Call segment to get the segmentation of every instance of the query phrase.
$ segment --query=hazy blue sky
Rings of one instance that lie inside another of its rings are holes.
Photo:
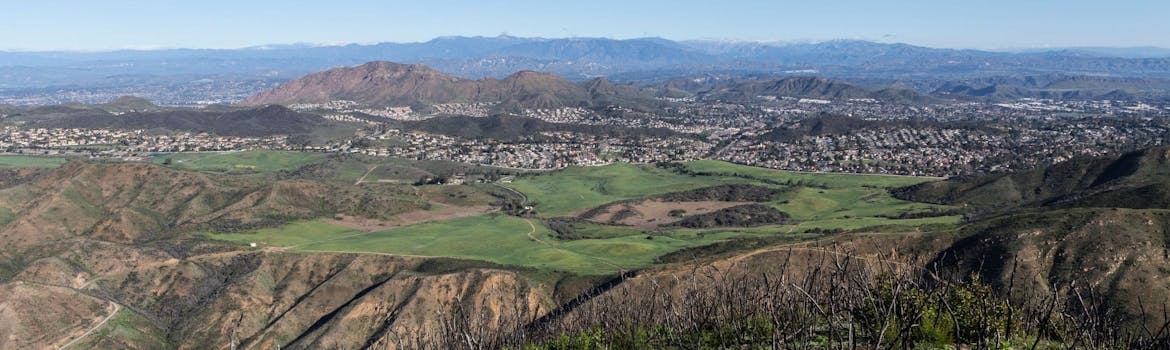
[[[556,37],[595,36],[622,38],[657,36],[673,39],[817,40],[842,38],[902,42],[926,46],[988,49],[1057,46],[1170,46],[1170,0],[1068,0],[1058,1],[1036,0],[904,0],[705,1],[689,0],[597,0],[565,2],[548,0],[441,0],[419,1],[347,0],[312,1],[296,0],[0,0],[0,49],[13,50],[142,48],[171,47],[227,48],[280,43],[369,43],[387,41],[423,41],[442,35],[500,35]]]

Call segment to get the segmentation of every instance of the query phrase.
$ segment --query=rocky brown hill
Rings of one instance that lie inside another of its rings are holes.
[[[51,172],[27,174],[34,177],[2,190],[0,205],[6,214],[0,226],[0,348],[40,348],[65,346],[70,339],[83,339],[78,348],[181,349],[226,348],[233,338],[243,348],[352,348],[394,346],[393,342],[429,336],[439,325],[435,313],[461,306],[491,313],[535,312],[551,308],[553,293],[548,285],[537,285],[516,271],[498,268],[490,264],[426,258],[365,255],[287,253],[277,249],[249,249],[201,239],[198,232],[266,226],[299,219],[330,217],[337,213],[375,218],[418,209],[421,203],[397,193],[344,187],[308,180],[282,180],[181,171],[143,163],[100,164],[75,161]],[[105,321],[110,333],[79,336]]]
[[[348,100],[370,105],[409,105],[419,102],[428,103],[469,102],[479,93],[476,81],[449,76],[419,64],[400,64],[380,61],[367,63],[359,66],[338,68],[316,73],[285,83],[274,89],[262,92],[244,100],[241,104],[250,105],[310,103],[320,103],[336,100]]]
[[[312,74],[250,97],[241,103],[247,105],[314,103],[322,103],[337,100],[348,100],[371,106],[414,106],[444,103],[475,102],[499,103],[507,108],[551,108],[567,106],[591,106],[599,103],[636,100],[641,102],[651,100],[650,96],[632,88],[621,89],[593,84],[579,85],[552,74],[522,70],[503,79],[489,79],[471,80],[450,76],[419,64],[408,65],[389,62],[376,61],[353,67],[338,68]],[[613,96],[618,93],[626,95],[619,99]]]

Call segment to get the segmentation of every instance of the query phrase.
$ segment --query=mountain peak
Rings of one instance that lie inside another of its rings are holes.
[[[409,105],[417,102],[438,103],[456,100],[474,90],[471,81],[446,75],[421,64],[405,64],[383,61],[374,61],[354,67],[337,68],[312,74],[286,83],[274,89],[262,92],[245,99],[241,104],[250,105],[309,103],[322,103],[337,100],[350,100],[369,105]]]
[[[356,69],[372,73],[395,74],[412,74],[436,76],[444,74],[425,65],[416,63],[412,64],[407,64],[384,61],[373,61],[357,66]]]
[[[564,80],[563,78],[554,74],[529,70],[522,70],[505,77],[504,81],[521,81],[544,80]]]
[[[597,81],[587,86],[578,85],[554,74],[529,70],[518,71],[502,79],[468,80],[447,75],[420,64],[404,64],[381,61],[375,61],[352,67],[337,68],[312,74],[250,97],[241,103],[248,105],[322,103],[338,100],[347,100],[370,106],[409,106],[444,103],[477,102],[498,102],[510,109],[535,108],[553,108],[565,106],[586,106],[596,104],[592,96],[603,90],[607,101],[635,101],[650,100],[629,89],[618,89],[606,81]],[[618,94],[624,98],[614,98]]]

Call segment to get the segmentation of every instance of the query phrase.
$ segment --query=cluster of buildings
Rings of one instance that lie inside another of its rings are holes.
[[[264,149],[354,153],[415,159],[444,160],[526,169],[552,169],[578,165],[590,166],[619,162],[647,163],[685,161],[708,158],[764,167],[801,171],[871,173],[942,176],[1010,170],[1063,161],[1074,157],[1101,155],[1166,144],[1170,134],[1170,105],[1117,101],[1022,100],[1006,103],[898,104],[874,100],[808,101],[792,98],[771,98],[748,102],[702,101],[684,98],[653,112],[620,107],[590,108],[575,107],[526,110],[521,115],[552,123],[597,126],[593,128],[565,128],[574,131],[543,132],[508,139],[466,138],[391,128],[388,120],[417,120],[445,114],[485,117],[493,106],[489,103],[452,103],[433,106],[437,114],[419,114],[409,107],[371,109],[350,101],[292,105],[294,109],[320,112],[325,119],[362,125],[361,131],[349,138],[316,145],[292,144],[287,136],[257,137],[235,137],[193,133],[154,134],[141,130],[51,129],[24,129],[10,126],[0,130],[0,148],[10,152],[66,151],[113,157],[160,152],[209,151]],[[823,116],[850,116],[847,127],[827,125]],[[634,129],[665,129],[673,132],[593,132]]]
[[[421,132],[390,129],[371,137],[378,141],[391,140],[388,146],[361,147],[351,145],[344,151],[379,156],[389,156],[422,160],[445,160],[512,168],[531,169],[553,169],[571,166],[588,166],[609,164],[615,162],[648,163],[663,161],[687,161],[701,159],[711,152],[714,144],[690,138],[668,138],[646,137],[612,138],[572,132],[545,132],[515,140],[505,141],[490,139],[467,139]]]
[[[490,115],[490,111],[497,103],[478,102],[474,103],[453,103],[437,104],[433,106],[437,114],[450,115],[462,115],[472,117],[486,117]]]
[[[1083,156],[1097,156],[1165,144],[1170,134],[1170,124],[1138,120],[1127,121],[1105,118],[1090,118],[1081,120],[1037,121],[1008,127],[1000,124],[988,124],[982,127],[891,126],[860,130],[841,135],[809,136],[789,141],[737,139],[711,157],[733,162],[788,170],[942,176],[1023,169]]]
[[[593,110],[581,107],[572,107],[529,109],[522,112],[521,116],[540,120],[551,123],[591,125],[649,129],[665,129],[680,133],[699,134],[711,132],[723,128],[697,123],[688,122],[687,118],[682,118],[665,114],[652,113],[616,106],[612,106],[597,110]]]
[[[361,118],[356,117],[356,115],[364,115],[374,117],[396,120],[420,120],[426,117],[415,113],[411,107],[407,106],[402,106],[375,108],[367,107],[353,101],[343,100],[335,100],[324,103],[301,103],[289,105],[288,108],[301,112],[316,112],[336,118],[344,118],[343,116],[357,120],[366,121]]]
[[[267,148],[285,148],[288,143],[287,136],[251,137],[220,136],[203,133],[193,133],[185,132],[160,135],[141,130],[72,129],[56,128],[39,128],[25,129],[8,126],[0,129],[0,149],[8,153],[42,153],[49,150],[87,153],[92,156],[117,158],[139,156],[150,153],[172,152],[220,151]]]
[[[468,103],[452,103],[436,104],[432,106],[433,111],[429,112],[416,111],[411,106],[398,106],[374,108],[364,106],[354,101],[342,100],[336,100],[325,103],[303,103],[289,105],[290,109],[303,112],[315,112],[330,116],[339,120],[344,116],[364,122],[369,120],[357,117],[363,115],[369,117],[406,121],[415,121],[427,119],[439,115],[460,115],[474,117],[486,117],[490,115],[492,109],[497,103],[480,102]]]
[[[200,106],[216,104],[229,104],[238,102],[258,92],[272,87],[280,79],[224,80],[201,79],[193,81],[132,84],[127,86],[80,88],[28,89],[0,90],[0,105],[53,105],[69,103],[98,104],[105,103],[122,96],[139,96],[162,106]]]

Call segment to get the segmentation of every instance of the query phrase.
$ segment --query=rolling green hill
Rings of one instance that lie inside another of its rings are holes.
[[[952,227],[959,217],[946,214],[947,206],[908,202],[892,198],[882,186],[919,182],[930,179],[850,175],[793,173],[721,163],[697,162],[678,167],[622,164],[593,167],[575,167],[557,171],[519,176],[514,182],[501,184],[519,192],[536,211],[537,217],[518,218],[497,213],[415,223],[407,226],[364,231],[317,221],[305,221],[267,229],[230,233],[211,233],[209,237],[242,244],[257,243],[264,247],[277,247],[304,252],[338,252],[455,258],[487,261],[503,265],[587,275],[602,275],[653,266],[660,257],[683,250],[694,249],[736,240],[759,239],[775,244],[819,237],[809,232],[849,231],[883,233]],[[546,219],[560,220],[577,212],[620,201],[635,200],[695,201],[749,200],[783,214],[788,212],[799,221],[756,227],[664,228],[650,230],[618,225],[572,222],[575,238],[561,237],[545,226]],[[727,175],[698,175],[682,170],[692,168],[726,171]],[[790,187],[773,183],[789,179],[798,179]],[[909,213],[939,213],[925,217],[904,217]]]
[[[1088,286],[1109,300],[1104,305],[1113,308],[1131,322],[1149,327],[1158,322],[1156,318],[1135,318],[1148,312],[1143,305],[1170,303],[1170,288],[1158,282],[1170,276],[1166,254],[1170,232],[1170,193],[1167,186],[1170,175],[1170,149],[1162,147],[1137,151],[1115,156],[1076,159],[1031,170],[924,183],[893,190],[898,198],[962,206],[971,215],[956,233],[955,241],[936,255],[932,264],[943,271],[957,275],[979,275],[999,288],[1032,298],[1046,294],[1072,298],[1068,293],[1071,285]]]
[[[1128,153],[1120,156],[1092,158],[1078,158],[1046,167],[1007,174],[997,174],[915,185],[896,191],[898,197],[910,200],[994,208],[1021,206],[1156,208],[1170,208],[1170,188],[1166,180],[1170,173],[1170,148],[1154,148]]]
[[[887,262],[904,254],[927,262],[930,273],[911,268],[899,273],[943,274],[962,281],[975,274],[997,291],[1012,290],[1011,298],[1073,297],[1066,286],[1076,282],[1107,294],[1106,302],[1129,325],[1141,323],[1142,306],[1170,302],[1165,252],[1170,243],[1170,209],[1159,201],[1163,192],[1147,190],[1170,175],[1166,149],[1154,149],[1112,158],[1078,159],[1047,168],[979,180],[788,172],[713,161],[650,165],[616,164],[541,172],[496,173],[501,182],[445,186],[402,183],[418,176],[450,172],[485,174],[500,170],[454,163],[274,152],[174,154],[170,164],[69,162],[59,167],[22,172],[0,192],[0,298],[23,314],[35,309],[48,310],[33,321],[20,320],[19,344],[49,344],[30,335],[46,332],[58,320],[111,318],[84,344],[145,344],[166,348],[190,338],[210,347],[234,332],[250,347],[348,347],[383,343],[391,338],[378,327],[431,332],[457,299],[493,315],[522,307],[526,321],[605,292],[615,283],[632,288],[621,293],[648,293],[650,278],[663,283],[709,265],[729,274],[771,272],[783,262],[810,268],[817,262]],[[649,225],[585,220],[584,212],[626,205],[661,215]],[[757,227],[754,215],[765,212],[775,214]],[[959,210],[983,211],[963,222]],[[675,204],[691,211],[662,215]],[[614,275],[634,270],[639,276],[623,280]],[[87,324],[73,323],[58,327],[82,331]],[[905,200],[930,197],[934,203]],[[66,307],[45,304],[46,297]]]

